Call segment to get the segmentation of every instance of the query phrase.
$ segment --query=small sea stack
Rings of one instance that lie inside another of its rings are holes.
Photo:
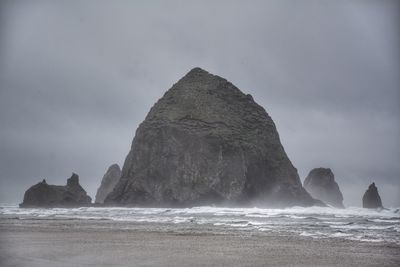
[[[335,180],[334,175],[330,168],[316,168],[311,170],[307,177],[305,178],[303,186],[309,192],[311,196],[322,201],[327,204],[339,208],[344,208],[343,201],[343,196],[336,181]]]
[[[71,177],[67,180],[67,184],[64,186],[54,185],[50,185],[44,180],[31,187],[25,192],[23,202],[19,206],[23,208],[28,207],[43,207],[47,208],[58,207],[78,207],[91,205],[91,199],[84,190],[79,183],[79,177],[77,174],[73,173]]]
[[[118,182],[121,176],[121,170],[119,165],[118,164],[114,164],[109,167],[107,171],[104,175],[102,179],[101,184],[97,191],[95,198],[95,203],[102,204],[109,193],[112,192],[115,186]]]
[[[374,182],[371,184],[370,184],[364,195],[362,199],[363,204],[363,208],[383,208],[382,202],[376,186]]]

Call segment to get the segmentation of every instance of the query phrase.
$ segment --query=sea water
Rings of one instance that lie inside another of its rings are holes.
[[[296,207],[281,209],[249,208],[196,207],[190,208],[132,208],[110,207],[87,207],[67,209],[63,208],[44,209],[36,208],[19,208],[15,206],[1,206],[0,211],[0,220],[7,217],[22,220],[91,220],[125,222],[125,224],[156,224],[160,226],[173,225],[181,225],[190,226],[192,230],[205,225],[209,229],[226,229],[230,231],[243,231],[256,233],[269,232],[275,234],[293,234],[315,238],[338,238],[368,242],[384,242],[400,244],[400,209],[396,208],[376,210],[353,207],[342,209],[327,207]]]

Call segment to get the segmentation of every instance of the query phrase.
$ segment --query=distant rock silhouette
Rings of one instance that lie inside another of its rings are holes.
[[[123,166],[121,178],[113,191],[107,197],[104,203],[122,205],[169,206],[184,206],[218,204],[235,204],[269,206],[290,206],[294,205],[309,206],[322,203],[313,199],[302,186],[297,171],[288,158],[281,143],[274,123],[263,107],[255,103],[251,95],[245,95],[231,83],[224,79],[199,68],[194,68],[168,90],[164,95],[152,108],[137,130],[129,153]]]
[[[77,174],[73,173],[71,177],[67,181],[67,186],[49,185],[47,184],[46,180],[44,180],[35,185],[31,187],[25,192],[24,197],[23,203],[20,204],[20,207],[73,207],[86,206],[91,204],[91,198],[87,195],[85,190],[80,186],[79,181],[79,177]]]
[[[382,202],[376,186],[375,187],[375,183],[371,183],[366,191],[362,199],[363,203],[363,208],[383,208]]]
[[[342,208],[344,207],[343,202],[343,196],[336,181],[335,181],[333,172],[328,168],[316,168],[310,171],[310,172],[304,181],[304,188],[310,193],[312,197],[321,200],[325,203],[335,207]]]
[[[95,198],[95,203],[103,203],[107,195],[113,190],[115,186],[118,182],[121,176],[121,170],[118,164],[114,164],[109,167],[107,171],[104,175],[102,179],[101,184],[97,191]]]

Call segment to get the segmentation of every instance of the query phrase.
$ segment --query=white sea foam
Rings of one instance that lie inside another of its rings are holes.
[[[172,224],[177,226],[189,224],[193,227],[204,225],[215,227],[231,229],[238,231],[243,231],[287,233],[293,233],[314,238],[340,238],[370,242],[391,242],[400,244],[400,216],[399,209],[387,209],[377,210],[352,207],[344,209],[339,209],[328,207],[312,207],[308,208],[298,207],[283,209],[243,208],[198,207],[179,209],[155,208],[124,208],[116,207],[110,208],[88,207],[68,209],[56,208],[52,209],[20,208],[16,206],[2,206],[0,210],[0,218],[10,217],[24,220],[28,219],[47,220],[73,219],[82,220],[103,220],[142,223]]]

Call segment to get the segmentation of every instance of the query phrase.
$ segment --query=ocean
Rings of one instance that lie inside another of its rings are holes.
[[[183,229],[187,231],[198,232],[204,231],[213,232],[230,231],[241,232],[254,235],[265,233],[279,234],[285,235],[290,234],[315,238],[333,238],[355,240],[365,242],[380,242],[400,244],[400,208],[394,208],[378,210],[353,207],[342,209],[326,207],[295,207],[283,209],[243,208],[204,207],[182,208],[133,208],[111,207],[87,207],[67,209],[63,208],[44,209],[38,208],[20,208],[16,206],[1,206],[0,211],[0,220],[10,218],[20,220],[30,220],[39,223],[51,220],[91,220],[106,221],[114,227],[136,225],[156,224],[159,228],[175,230]],[[120,225],[116,222],[125,222]]]

